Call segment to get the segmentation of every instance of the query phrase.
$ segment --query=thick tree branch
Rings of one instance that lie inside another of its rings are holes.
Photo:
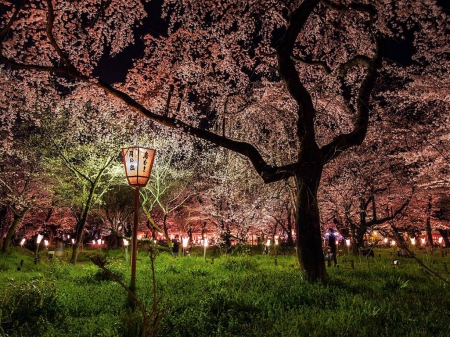
[[[292,58],[291,59],[297,63],[306,64],[304,65],[318,66],[323,68],[326,74],[330,75],[332,72],[331,68],[327,65],[327,63],[323,61],[319,61],[313,60],[309,61],[294,55],[290,57]]]
[[[67,57],[59,46],[54,38],[53,34],[54,12],[52,2],[51,0],[46,0],[46,1],[48,8],[48,12],[46,30],[47,38],[49,39],[50,43],[53,47],[63,62],[66,66],[72,69],[75,69]]]
[[[370,96],[378,76],[378,70],[381,66],[382,52],[382,40],[374,34],[375,48],[375,56],[371,59],[365,56],[358,55],[342,65],[339,70],[339,75],[344,76],[349,69],[356,65],[362,65],[368,68],[366,75],[361,85],[357,100],[357,115],[352,132],[335,137],[333,141],[326,145],[321,150],[325,163],[330,161],[335,158],[346,149],[350,147],[360,145],[364,139],[367,131],[369,114],[369,104]],[[366,13],[370,16],[369,25],[371,28],[377,17],[377,12],[374,6],[369,4],[351,3],[347,6],[336,4],[328,0],[320,0],[324,5],[333,10],[337,10],[343,12],[352,10]]]
[[[356,56],[344,63],[340,65],[340,66],[337,71],[338,76],[343,77],[347,74],[348,70],[355,66],[359,65],[363,66],[367,68],[370,68],[371,64],[371,59],[368,57],[364,55],[356,55]]]
[[[296,163],[278,167],[270,166],[262,157],[258,150],[252,145],[248,143],[233,140],[206,130],[191,126],[181,121],[174,117],[169,117],[164,115],[160,115],[150,111],[143,106],[127,94],[114,88],[106,82],[99,80],[94,82],[82,75],[76,74],[70,74],[75,77],[105,90],[106,92],[119,99],[135,110],[152,120],[162,125],[173,128],[179,129],[188,134],[241,154],[247,157],[253,165],[256,171],[266,183],[277,181],[293,176],[295,171],[301,169]]]
[[[287,89],[298,105],[298,112],[299,116],[297,132],[301,140],[307,135],[310,140],[314,139],[314,120],[315,112],[310,94],[301,82],[292,57],[295,42],[299,34],[305,25],[309,17],[314,9],[320,1],[318,0],[305,0],[290,16],[289,23],[284,37],[277,51],[279,70],[281,76],[287,85]]]
[[[412,198],[413,193],[414,191],[414,187],[410,197],[394,212],[390,215],[380,219],[373,219],[367,223],[367,226],[370,227],[372,226],[381,224],[394,219],[408,206]]]
[[[368,70],[360,88],[357,99],[357,114],[353,129],[350,133],[338,135],[328,144],[322,147],[321,151],[325,164],[335,158],[346,149],[350,147],[360,145],[363,141],[367,132],[369,117],[369,106],[370,96],[378,76],[378,70],[381,66],[382,55],[381,46],[382,42],[378,38],[376,41],[376,53],[368,68]]]
[[[359,11],[368,13],[372,19],[370,20],[372,21],[376,18],[377,12],[374,6],[370,4],[356,3],[358,2],[352,3],[351,3],[347,6],[339,4],[333,3],[332,1],[326,0],[321,0],[321,3],[333,10],[336,10],[341,12],[345,12],[351,10]]]
[[[63,73],[83,82],[90,84],[104,90],[109,94],[117,98],[126,104],[134,110],[142,114],[155,122],[168,127],[179,129],[188,134],[241,154],[248,158],[265,183],[275,182],[293,176],[295,171],[300,169],[297,164],[291,164],[280,167],[275,167],[267,164],[257,149],[249,143],[236,141],[209,131],[191,126],[179,120],[174,117],[170,117],[165,114],[161,115],[152,112],[139,103],[129,95],[113,87],[107,83],[99,79],[93,79],[87,76],[80,74],[75,68],[69,67],[57,67],[18,63],[0,55],[0,60],[14,69],[32,70],[42,72],[48,72]]]

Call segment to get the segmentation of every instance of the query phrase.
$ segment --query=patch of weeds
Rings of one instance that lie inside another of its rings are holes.
[[[405,280],[400,277],[391,276],[393,277],[388,278],[383,287],[383,290],[388,291],[398,291],[403,289],[407,287],[409,282],[409,280]]]
[[[235,272],[252,270],[256,270],[258,266],[257,262],[250,257],[246,256],[242,256],[244,257],[236,258],[226,258],[223,264],[226,270]]]
[[[1,325],[4,330],[7,334],[11,331],[22,331],[26,336],[28,331],[39,330],[49,322],[52,322],[57,316],[58,312],[57,289],[54,281],[45,279],[44,277],[33,277],[25,281],[17,281],[10,279],[7,292],[2,298]]]

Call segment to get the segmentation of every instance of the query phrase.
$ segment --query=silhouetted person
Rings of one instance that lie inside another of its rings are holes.
[[[337,251],[336,240],[336,236],[334,230],[331,228],[329,228],[328,245],[330,247],[330,251],[332,255],[332,260],[334,264],[335,268],[337,265],[337,257],[336,255]]]
[[[173,257],[178,257],[180,245],[180,243],[178,239],[179,237],[177,234],[174,239],[172,241],[173,246],[172,247],[172,251]]]

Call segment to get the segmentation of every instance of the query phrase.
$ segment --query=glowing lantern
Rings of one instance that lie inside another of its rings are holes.
[[[126,175],[129,185],[135,187],[145,187],[150,177],[151,172],[154,160],[155,150],[136,146],[135,147],[123,148],[122,151],[122,156]]]
[[[129,185],[135,188],[135,200],[134,223],[132,234],[131,270],[130,288],[134,293],[136,278],[137,245],[138,216],[139,204],[139,187],[145,187],[150,177],[156,150],[136,146],[122,149],[122,157],[125,169],[125,172]]]

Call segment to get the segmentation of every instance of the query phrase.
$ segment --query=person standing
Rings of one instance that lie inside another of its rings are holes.
[[[328,245],[330,247],[330,251],[332,255],[332,260],[334,264],[335,268],[338,264],[337,263],[337,253],[336,236],[335,231],[331,228],[329,228]]]
[[[180,243],[178,239],[179,237],[177,234],[174,239],[172,241],[172,254],[174,258],[178,257],[180,245]]]

